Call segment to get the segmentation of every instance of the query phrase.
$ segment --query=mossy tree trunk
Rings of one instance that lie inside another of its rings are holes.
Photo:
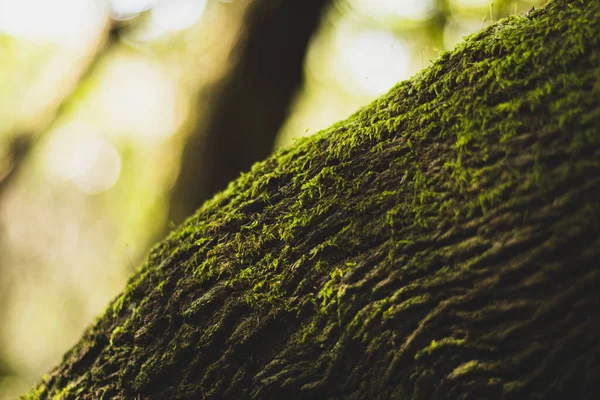
[[[600,393],[600,2],[556,0],[528,14],[504,19],[470,38],[426,69],[348,119],[261,162],[204,205],[174,233],[152,250],[145,264],[121,294],[27,398],[100,399],[320,399],[597,399]]]

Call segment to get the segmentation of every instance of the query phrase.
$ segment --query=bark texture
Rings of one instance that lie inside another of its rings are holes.
[[[421,73],[346,120],[258,164],[201,207],[184,225],[153,249],[142,269],[57,367],[25,397],[72,399],[540,399],[600,399],[600,74],[600,2],[556,0],[526,15],[509,17],[472,36]]]

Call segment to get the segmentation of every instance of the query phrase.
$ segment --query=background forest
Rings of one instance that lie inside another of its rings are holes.
[[[59,0],[0,0],[0,322],[0,399],[9,399],[23,393],[54,365],[123,286],[152,245],[253,162],[304,135],[311,134],[343,118],[429,64],[442,51],[452,48],[461,38],[506,15],[526,12],[544,1],[439,0],[308,0],[300,2],[277,0]]]

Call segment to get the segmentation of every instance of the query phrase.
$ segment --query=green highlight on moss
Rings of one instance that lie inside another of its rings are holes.
[[[106,341],[102,360],[118,360],[126,354],[140,362],[125,365],[128,381],[136,391],[152,385],[153,376],[167,375],[177,360],[198,352],[198,348],[233,336],[247,339],[267,321],[286,320],[292,342],[332,346],[322,357],[323,366],[336,357],[336,340],[357,342],[374,352],[393,343],[396,354],[388,358],[418,365],[460,349],[484,348],[490,337],[469,337],[424,329],[427,323],[491,282],[490,277],[511,266],[504,260],[498,264],[501,250],[539,240],[539,232],[527,225],[530,219],[553,216],[573,198],[561,188],[586,176],[586,171],[600,171],[600,112],[595,101],[599,98],[600,32],[594,18],[600,15],[600,4],[577,1],[578,7],[570,8],[555,0],[529,16],[511,16],[469,37],[451,52],[444,53],[426,69],[343,121],[259,162],[204,205],[162,243],[154,247],[142,268],[89,332]],[[456,379],[493,366],[485,360],[461,359],[450,374]],[[597,222],[600,205],[591,197],[585,207],[577,207],[577,228]],[[452,316],[475,322],[510,308],[494,303],[480,315],[457,309]],[[160,355],[143,353],[145,341],[164,336]],[[210,360],[208,370],[221,362]],[[532,203],[537,214],[529,215]],[[64,393],[77,389],[65,386]],[[549,40],[558,35],[566,40]],[[231,322],[243,314],[243,321]]]

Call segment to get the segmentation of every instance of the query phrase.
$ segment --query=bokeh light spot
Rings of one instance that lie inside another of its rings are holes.
[[[121,171],[121,159],[116,149],[106,142],[95,137],[91,137],[81,141],[71,160],[70,178],[75,185],[83,192],[87,194],[93,194],[102,192],[112,187],[118,179]]]
[[[206,0],[173,0],[169,1],[164,1],[156,5],[151,12],[151,23],[154,27],[157,33],[184,29],[190,26],[200,19],[206,7]]]
[[[342,57],[343,67],[348,69],[353,80],[364,93],[370,96],[380,95],[386,92],[393,86],[400,81],[407,78],[409,73],[409,64],[408,49],[404,41],[389,32],[381,30],[363,30],[356,32],[350,32],[342,30],[337,38],[338,47]]]
[[[149,9],[155,5],[159,0],[110,0],[110,7],[111,17],[118,20],[125,20],[132,19],[140,13]]]
[[[94,194],[110,189],[117,181],[121,172],[121,158],[117,150],[99,135],[90,127],[83,124],[72,123],[61,127],[52,134],[45,150],[46,168],[54,178],[60,181],[72,181],[81,192],[88,194]]]
[[[481,8],[479,7],[490,6],[488,5],[494,1],[489,0],[453,0],[454,5],[460,7]]]
[[[123,56],[113,60],[108,66],[100,83],[98,96],[106,120],[111,122],[111,129],[123,132],[130,136],[153,140],[160,140],[166,138],[175,132],[182,119],[182,113],[177,107],[181,104],[176,85],[171,77],[157,64],[142,57]]]
[[[84,45],[89,42],[90,36],[95,35],[99,28],[104,24],[107,13],[105,2],[98,0],[83,1],[79,0],[56,0],[52,1],[42,0],[7,0],[0,2],[0,30],[10,35],[31,40],[53,41],[62,45],[75,46]]]
[[[400,1],[396,0],[350,0],[351,5],[358,13],[375,16],[394,16],[412,19],[421,19],[425,18],[431,13],[434,8],[433,0],[404,0]]]

